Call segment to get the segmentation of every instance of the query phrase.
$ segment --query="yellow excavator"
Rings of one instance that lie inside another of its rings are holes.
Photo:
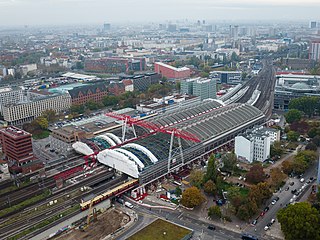
[[[89,227],[90,223],[97,220],[97,217],[96,208],[93,208],[93,198],[90,203],[87,217],[87,221],[85,226],[81,226],[80,228],[83,232],[84,231]],[[91,221],[91,217],[93,217],[93,221]]]

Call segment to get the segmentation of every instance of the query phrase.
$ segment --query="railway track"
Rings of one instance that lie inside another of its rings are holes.
[[[98,195],[105,192],[109,189],[113,188],[127,179],[127,176],[125,175],[120,176],[113,179],[112,178],[113,175],[110,175],[107,182],[103,182],[107,179],[100,179],[101,184],[89,191],[84,193],[80,196],[77,196],[52,207],[33,216],[27,220],[16,221],[8,226],[3,227],[2,228],[0,224],[0,239],[11,237],[15,235],[24,230],[36,225],[37,224],[65,211],[72,207],[76,204],[79,204],[83,198],[93,195]],[[23,239],[28,239],[49,228],[53,225],[58,223],[56,222],[53,224],[49,224],[49,225],[30,234],[24,237]],[[90,185],[95,185],[98,181],[93,181]],[[50,201],[46,200],[41,204],[46,204]],[[80,212],[80,205],[78,210],[74,215]],[[71,194],[69,193],[64,193],[64,195]],[[29,210],[32,211],[32,209]]]

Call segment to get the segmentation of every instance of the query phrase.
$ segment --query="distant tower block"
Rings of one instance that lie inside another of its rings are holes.
[[[320,155],[319,157],[318,164],[318,168],[317,181],[316,180],[317,188],[316,186],[317,191],[317,193],[320,189],[319,190],[320,180]]]

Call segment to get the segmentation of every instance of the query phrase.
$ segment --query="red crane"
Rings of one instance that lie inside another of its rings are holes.
[[[201,140],[195,135],[186,131],[179,129],[171,127],[166,127],[139,119],[131,118],[133,117],[126,115],[112,112],[106,114],[106,116],[114,118],[118,120],[123,121],[122,126],[122,137],[123,143],[118,145],[122,145],[126,143],[125,140],[126,126],[128,125],[132,127],[135,137],[137,137],[134,128],[135,125],[151,130],[149,134],[146,134],[146,136],[160,132],[171,135],[169,151],[168,162],[168,172],[169,174],[171,169],[170,166],[171,162],[173,162],[173,155],[179,151],[181,156],[182,164],[184,166],[183,150],[182,149],[181,138],[187,140],[195,142],[201,142]],[[174,136],[178,137],[178,141],[179,145],[178,150],[173,148]],[[118,146],[114,146],[113,148]],[[143,137],[145,136],[140,136]]]

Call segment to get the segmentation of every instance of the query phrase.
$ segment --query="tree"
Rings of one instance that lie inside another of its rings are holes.
[[[289,104],[289,109],[296,109],[303,112],[310,117],[313,115],[317,108],[319,108],[319,99],[318,97],[310,96],[306,96],[297,98],[291,100]]]
[[[310,138],[314,138],[317,134],[318,136],[319,130],[319,129],[314,127],[310,129],[309,129],[308,133],[307,133]]]
[[[258,207],[255,201],[251,199],[247,199],[244,204],[240,206],[236,214],[237,217],[242,220],[247,220],[253,216],[258,211]]]
[[[306,239],[311,239],[320,240],[320,215],[318,211],[307,202],[297,203],[289,206],[280,210],[277,215],[278,220],[281,225],[281,229],[285,235],[285,239],[289,240]]]
[[[107,96],[103,98],[102,102],[104,106],[116,106],[119,102],[119,97],[115,96]]]
[[[294,131],[289,131],[287,134],[287,139],[292,142],[297,141],[299,137],[299,133],[298,133]]]
[[[309,142],[306,146],[305,148],[306,150],[317,151],[317,145],[312,142]]]
[[[72,105],[70,109],[71,113],[83,114],[85,111],[84,105]]]
[[[224,167],[222,168],[228,171],[234,172],[237,168],[237,156],[233,153],[228,153],[224,155],[223,155],[222,159],[223,165]]]
[[[291,161],[289,160],[285,160],[287,161],[282,162],[282,170],[285,174],[290,175],[288,174],[292,173],[293,169],[293,165]]]
[[[46,118],[48,121],[49,122],[54,122],[56,119],[56,112],[54,110],[50,109],[47,110],[42,113],[42,116]]]
[[[209,77],[209,73],[205,72],[201,72],[200,75],[202,78],[208,78]]]
[[[221,218],[222,216],[221,210],[219,206],[211,206],[208,210],[208,216],[211,218],[216,217]]]
[[[312,141],[318,148],[320,145],[320,136],[318,135],[316,135],[312,140]]]
[[[215,184],[212,180],[208,180],[204,185],[204,191],[209,194],[212,195],[214,195],[216,193],[217,189],[217,188]]]
[[[199,188],[200,188],[203,182],[204,176],[204,175],[203,171],[198,169],[193,169],[195,170],[192,170],[189,177],[191,185],[195,186]]]
[[[258,163],[256,163],[251,167],[249,171],[246,175],[247,181],[251,183],[256,184],[264,181],[266,177],[264,172],[263,169],[262,165]]]
[[[38,125],[39,125],[41,129],[48,129],[49,124],[47,119],[45,117],[41,116],[37,118],[34,120]]]
[[[214,154],[211,154],[210,159],[209,157],[207,169],[204,179],[206,183],[209,180],[211,180],[215,183],[217,183],[218,170],[217,169],[216,160]]]
[[[286,121],[289,123],[297,122],[301,120],[302,115],[300,111],[296,109],[291,109],[288,111],[289,112],[285,114]]]
[[[182,193],[182,191],[180,187],[178,185],[175,190],[175,192],[176,196],[180,197]]]
[[[101,108],[102,106],[102,104],[101,103],[97,103],[91,100],[90,100],[85,103],[85,107],[86,107],[90,110],[97,110]]]
[[[187,188],[182,194],[181,203],[186,207],[192,208],[197,206],[201,204],[205,199],[200,190],[196,187],[189,187],[191,188]]]
[[[270,155],[271,157],[280,156],[283,154],[284,150],[281,146],[281,142],[277,141],[273,143],[270,148]]]
[[[270,172],[271,186],[275,187],[273,188],[278,188],[283,185],[284,182],[286,178],[286,174],[282,172],[279,168],[272,168]]]
[[[249,193],[248,198],[249,199],[253,200],[257,205],[258,206],[262,206],[260,205],[272,196],[272,192],[271,192],[268,184],[264,182],[263,183],[259,183],[256,185],[252,186]]]

